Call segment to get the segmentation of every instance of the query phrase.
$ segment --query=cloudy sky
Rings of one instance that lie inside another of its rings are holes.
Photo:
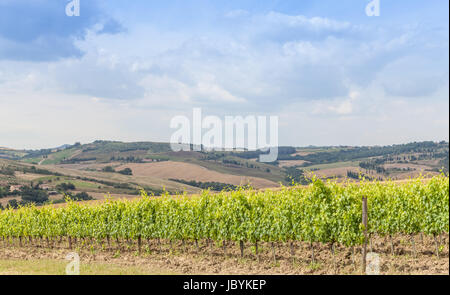
[[[380,16],[368,17],[364,10],[370,0],[157,0],[80,0],[80,16],[67,17],[65,10],[68,0],[0,0],[0,145],[16,148],[45,148],[78,141],[85,143],[98,139],[133,141],[168,141],[175,130],[170,129],[170,119],[177,115],[192,116],[193,107],[201,107],[204,115],[266,115],[279,116],[279,142],[283,145],[384,145],[426,140],[448,140],[449,126],[449,0],[380,0]]]

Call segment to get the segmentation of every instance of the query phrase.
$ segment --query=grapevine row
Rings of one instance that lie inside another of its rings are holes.
[[[449,178],[443,174],[426,181],[421,178],[413,179],[403,183],[387,182],[338,183],[331,181],[324,182],[314,178],[312,184],[306,187],[284,188],[278,191],[250,191],[242,189],[237,191],[212,194],[206,191],[199,196],[167,196],[156,198],[143,194],[141,199],[135,201],[109,200],[99,204],[93,205],[70,202],[64,207],[56,208],[52,206],[39,207],[29,206],[16,209],[7,209],[0,212],[0,235],[3,239],[14,238],[43,238],[50,239],[61,238],[74,239],[93,238],[99,240],[146,240],[195,241],[202,240],[246,242],[288,242],[295,241],[328,243],[332,244],[337,243],[347,246],[361,245],[364,237],[361,221],[362,206],[361,201],[363,196],[368,198],[368,233],[384,236],[391,236],[397,234],[419,234],[436,235],[449,232]]]

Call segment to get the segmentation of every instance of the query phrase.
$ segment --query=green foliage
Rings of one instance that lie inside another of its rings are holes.
[[[424,233],[433,235],[449,231],[449,178],[441,174],[427,181],[420,178],[403,183],[389,182],[385,183],[364,181],[359,184],[349,182],[344,184],[328,181],[326,183],[314,177],[308,187],[283,188],[279,191],[257,191],[240,189],[236,191],[212,194],[205,190],[201,196],[180,196],[172,197],[167,194],[160,198],[151,198],[143,191],[141,200],[133,201],[109,200],[97,206],[89,206],[70,201],[66,207],[56,208],[49,206],[38,208],[31,205],[14,210],[10,208],[0,212],[0,236],[4,238],[11,237],[89,237],[101,239],[106,237],[122,239],[161,239],[178,240],[211,239],[217,242],[225,240],[250,242],[265,241],[269,242],[300,241],[328,243],[340,243],[347,246],[360,245],[364,239],[361,221],[363,196],[368,198],[369,218],[368,231],[383,235]]]
[[[310,182],[304,175],[304,171],[300,169],[298,169],[294,167],[286,167],[284,169],[286,176],[285,178],[286,182],[290,183],[299,184],[305,185],[310,183]]]
[[[124,175],[132,175],[132,170],[130,168],[126,168],[117,172]]]
[[[11,199],[13,200],[9,200],[8,203],[7,208],[17,209],[18,208],[20,204],[16,199]]]
[[[21,204],[26,204],[31,203],[39,205],[44,203],[48,201],[48,194],[46,191],[39,188],[39,185],[34,186],[30,185],[32,186],[22,186],[20,190],[19,195],[21,196],[22,200]]]
[[[29,173],[37,174],[48,175],[62,176],[60,173],[54,172],[44,169],[37,168],[34,166],[30,166],[32,167],[23,167],[15,169],[18,171],[22,171],[24,174]]]
[[[74,201],[84,201],[93,200],[93,197],[88,194],[85,192],[81,192],[74,195],[70,193],[66,193],[65,196],[66,201],[68,199]]]
[[[14,176],[15,174],[15,172],[13,168],[9,166],[7,167],[1,167],[0,170],[0,174],[8,176]]]
[[[4,186],[6,187],[0,186],[0,198],[3,198],[9,195],[10,195],[10,186]]]
[[[229,191],[236,190],[240,187],[230,184],[223,183],[217,182],[198,182],[194,180],[190,181],[177,179],[169,179],[169,180],[185,184],[191,186],[200,188],[205,190],[209,189],[213,191]]]
[[[56,190],[64,192],[66,192],[70,190],[75,190],[76,188],[74,184],[72,183],[61,183],[55,186]]]
[[[108,153],[115,152],[127,152],[141,150],[145,150],[151,152],[157,153],[162,152],[171,152],[170,144],[166,143],[142,142],[135,142],[129,143],[110,141],[106,141],[98,140],[93,143],[82,146],[84,152]]]
[[[111,173],[115,172],[115,169],[111,166],[107,166],[102,169],[103,172],[107,172]]]

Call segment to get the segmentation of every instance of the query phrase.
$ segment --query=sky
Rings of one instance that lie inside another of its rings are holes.
[[[307,146],[312,145],[386,145],[429,140],[436,141],[449,140],[449,0],[380,0],[380,16],[366,16],[367,0],[165,0],[80,0],[80,16],[66,16],[67,0],[0,0],[0,146],[23,149],[48,148],[76,142],[88,143],[95,140],[150,141],[168,142],[174,130],[170,128],[171,118],[179,115],[192,117],[193,108],[201,108],[204,116],[279,116],[279,145]]]

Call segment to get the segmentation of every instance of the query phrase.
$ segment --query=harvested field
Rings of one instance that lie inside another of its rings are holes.
[[[156,177],[150,176],[142,176],[136,175],[130,176],[117,173],[112,173],[96,171],[92,171],[80,170],[81,166],[67,165],[64,166],[65,168],[60,167],[60,165],[49,165],[44,167],[53,172],[59,173],[64,175],[67,177],[78,178],[89,178],[101,181],[105,181],[119,183],[127,183],[132,182],[137,184],[141,186],[147,186],[156,188],[160,188],[165,187],[169,190],[178,190],[182,191],[186,186],[179,183]],[[190,193],[196,192],[199,190],[191,187],[187,187],[186,191]],[[109,166],[112,164],[101,164],[100,165]],[[94,164],[96,166],[100,168],[99,164]],[[118,170],[117,165],[114,169]]]
[[[219,182],[236,185],[244,185],[250,182],[254,188],[278,187],[278,184],[272,181],[260,178],[254,177],[241,176],[226,174],[210,170],[195,164],[169,161],[164,162],[150,163],[137,163],[127,164],[117,167],[117,170],[128,168],[132,170],[134,176],[143,177],[151,177],[163,179],[173,179],[192,180],[204,182]]]
[[[28,181],[31,181],[42,177],[42,175],[41,174],[37,174],[27,173],[16,172],[15,174],[16,178]]]
[[[432,172],[426,171],[428,172],[420,171],[411,171],[409,172],[401,172],[397,174],[396,175],[393,179],[397,179],[399,180],[404,179],[415,178],[421,175],[426,175],[426,177],[430,177],[441,174],[437,172]]]

